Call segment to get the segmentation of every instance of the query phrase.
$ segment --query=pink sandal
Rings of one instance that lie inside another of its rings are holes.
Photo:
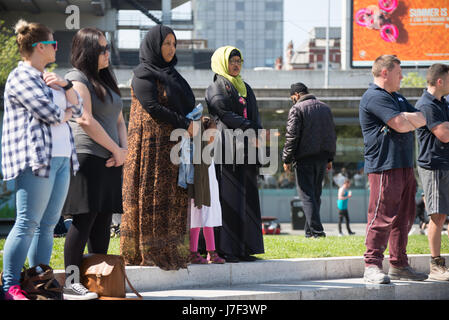
[[[190,258],[190,262],[193,264],[208,264],[208,261],[197,252],[191,252]]]
[[[223,264],[225,263],[225,259],[221,258],[215,251],[209,251],[207,256],[207,260],[209,264]]]

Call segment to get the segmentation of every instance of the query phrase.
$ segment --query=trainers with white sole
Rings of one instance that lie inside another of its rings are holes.
[[[390,277],[386,274],[383,271],[383,270],[376,266],[373,265],[365,267],[364,278],[365,282],[375,284],[386,284],[390,283]]]
[[[74,283],[69,287],[64,287],[63,292],[64,300],[91,300],[96,299],[98,298],[98,294],[94,292],[91,292],[80,283]]]

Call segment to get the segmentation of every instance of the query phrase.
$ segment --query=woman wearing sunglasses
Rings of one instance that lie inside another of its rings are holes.
[[[122,112],[122,103],[119,89],[114,76],[109,66],[109,47],[104,34],[101,30],[94,28],[83,28],[76,33],[72,41],[71,62],[73,68],[64,77],[72,81],[75,88],[80,94],[84,102],[84,112],[81,118],[69,122],[74,132],[77,153],[80,164],[80,169],[76,176],[71,177],[69,190],[62,214],[73,215],[73,220],[66,237],[64,252],[64,257],[66,272],[70,274],[69,266],[81,266],[84,249],[87,242],[89,253],[106,254],[108,250],[110,235],[110,229],[113,213],[122,213],[122,199],[121,186],[122,168],[127,152],[127,131]],[[96,293],[90,292],[78,282],[64,288],[64,298],[72,300],[86,300],[96,298]]]
[[[3,288],[6,300],[27,300],[27,293],[20,288],[20,275],[27,256],[31,267],[41,264],[49,265],[53,243],[53,230],[59,219],[69,186],[71,162],[74,173],[79,169],[72,132],[67,122],[72,116],[80,117],[82,113],[82,100],[70,82],[53,73],[44,72],[44,67],[48,64],[54,62],[57,45],[50,28],[38,23],[29,23],[21,19],[15,26],[17,44],[23,61],[19,62],[18,67],[11,72],[5,86],[5,96],[2,141],[2,171],[4,180],[15,180],[16,188],[16,221],[4,244],[3,265]]]

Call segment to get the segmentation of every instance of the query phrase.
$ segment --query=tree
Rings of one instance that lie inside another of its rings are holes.
[[[0,20],[0,87],[5,85],[7,78],[9,74],[17,65],[17,64],[21,59],[16,42],[16,38],[12,30],[4,25],[4,21]]]
[[[426,79],[425,79],[418,74],[418,72],[410,72],[402,79],[401,86],[404,87],[422,88],[426,87]]]

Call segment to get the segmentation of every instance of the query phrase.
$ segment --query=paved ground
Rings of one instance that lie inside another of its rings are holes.
[[[292,223],[281,223],[281,233],[285,233],[295,235],[304,235],[304,230],[292,230]],[[326,235],[333,236],[338,236],[338,223],[325,223],[323,225]],[[366,223],[351,223],[350,227],[352,231],[356,233],[356,235],[365,235],[366,227]],[[419,234],[419,227],[417,223],[412,227],[411,234]],[[342,226],[343,233],[346,237],[348,235],[346,229],[345,225]]]

